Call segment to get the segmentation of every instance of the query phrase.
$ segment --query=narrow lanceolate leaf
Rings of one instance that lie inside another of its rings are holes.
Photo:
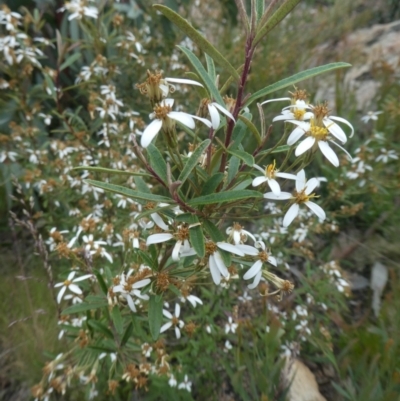
[[[213,193],[217,188],[223,179],[224,177],[224,173],[218,172],[208,179],[205,183],[202,190],[201,195],[207,195]]]
[[[207,70],[210,77],[213,81],[214,82],[216,82],[216,72],[214,62],[212,58],[207,54],[205,54],[207,67]]]
[[[181,181],[183,185],[183,183],[189,176],[192,171],[198,163],[198,161],[201,156],[205,150],[210,144],[210,139],[207,139],[201,143],[196,149],[187,161],[179,176],[177,181]]]
[[[215,224],[208,220],[204,220],[203,223],[203,225],[206,231],[210,237],[214,242],[220,242],[225,240],[225,235],[221,233],[221,232],[215,225]]]
[[[189,229],[190,242],[197,254],[201,258],[205,256],[205,245],[204,236],[201,225],[200,224],[195,226],[194,226]]]
[[[270,154],[286,152],[289,150],[290,150],[291,146],[289,145],[281,145],[283,146],[279,146],[274,149],[273,148],[267,149],[258,153],[258,157],[259,156],[266,154]]]
[[[163,311],[163,302],[162,298],[155,295],[150,295],[148,314],[150,332],[154,341],[158,339],[162,322],[163,314],[162,309]]]
[[[182,46],[177,47],[186,55],[190,62],[193,66],[209,91],[212,98],[222,106],[226,107],[224,102],[217,88],[207,72],[198,58],[188,49]]]
[[[240,159],[236,157],[231,157],[229,161],[228,174],[226,182],[226,185],[229,185],[236,175],[238,171],[240,163]]]
[[[264,13],[265,0],[256,0],[256,5],[257,21],[259,21],[263,15]]]
[[[81,57],[81,53],[76,53],[67,58],[67,60],[60,66],[59,71],[61,71],[70,66]]]
[[[112,308],[111,315],[114,325],[115,328],[118,333],[118,334],[122,334],[123,330],[123,321],[120,310],[117,304]]]
[[[211,204],[217,203],[221,203],[232,202],[244,199],[253,198],[261,198],[264,196],[259,192],[251,190],[242,190],[240,191],[230,191],[217,193],[199,197],[192,200],[187,203],[191,206],[195,206]]]
[[[162,5],[158,4],[153,6],[157,11],[159,11],[166,17],[175,25],[185,33],[197,46],[211,57],[216,62],[228,72],[237,79],[240,79],[239,75],[236,70],[222,54],[203,36],[186,20],[176,13],[169,8]]]
[[[254,40],[255,45],[256,44],[288,15],[295,7],[301,0],[286,0],[276,11],[258,31]]]
[[[184,213],[182,214],[176,215],[174,219],[178,222],[183,222],[189,224],[189,225],[198,223],[199,221],[197,216],[190,213]]]
[[[293,85],[299,82],[313,77],[317,75],[337,69],[342,68],[348,68],[352,65],[344,62],[337,62],[309,69],[296,74],[292,76],[279,81],[262,89],[258,91],[248,98],[246,102],[246,106],[249,106],[252,102],[269,94]]]
[[[88,179],[83,181],[96,187],[101,188],[107,191],[123,195],[130,198],[134,199],[154,202],[158,202],[173,203],[174,201],[173,199],[163,196],[140,192],[132,189],[117,185],[106,183],[99,181]]]
[[[130,322],[125,331],[121,341],[121,346],[123,346],[127,343],[133,332],[133,322]]]
[[[243,115],[239,115],[239,119],[244,123],[253,135],[257,141],[258,145],[262,144],[261,143],[261,136],[256,127],[250,120]]]
[[[239,158],[240,159],[246,164],[251,167],[252,166],[254,165],[254,157],[250,154],[244,151],[238,150],[229,150],[228,148],[228,153]]]
[[[232,137],[232,143],[229,149],[232,150],[237,149],[243,140],[246,136],[247,131],[247,127],[245,123],[241,121],[239,116],[239,119],[235,125],[233,130]],[[251,121],[252,117],[252,113],[243,113],[242,116],[244,116],[247,120]]]
[[[121,175],[138,176],[142,176],[151,177],[151,175],[144,173],[122,170],[112,169],[100,167],[88,166],[79,166],[72,169],[75,170],[80,171],[85,170],[95,172],[112,174]]]
[[[102,302],[90,303],[82,303],[74,305],[71,306],[62,311],[61,315],[65,315],[84,312],[91,310],[98,309],[107,306],[108,304],[107,300],[106,299]]]
[[[150,165],[154,171],[164,182],[165,183],[167,183],[167,166],[163,156],[162,155],[156,146],[152,144],[150,144],[146,149],[149,160]]]
[[[92,319],[91,319],[89,320],[88,321],[88,325],[94,330],[101,333],[106,337],[112,339],[114,339],[114,336],[110,329],[102,323],[96,320]]]

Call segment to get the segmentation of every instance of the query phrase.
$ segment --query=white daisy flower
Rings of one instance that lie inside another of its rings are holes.
[[[229,316],[228,319],[228,323],[226,323],[225,328],[225,334],[228,334],[230,332],[235,333],[238,326],[238,324],[234,322],[231,316]]]
[[[247,280],[254,278],[253,284],[248,285],[248,289],[253,289],[257,287],[261,279],[262,275],[262,269],[263,263],[267,262],[276,267],[277,263],[276,258],[270,255],[266,250],[266,247],[263,241],[259,241],[255,243],[255,247],[251,247],[249,246],[246,252],[247,255],[254,256],[258,258],[255,262],[244,275],[242,279]]]
[[[367,123],[371,120],[376,121],[378,120],[378,115],[382,114],[384,112],[382,111],[378,111],[372,112],[374,111],[369,111],[367,114],[362,117],[361,116],[361,121],[365,122],[363,123]]]
[[[177,339],[180,339],[181,335],[181,333],[180,329],[184,326],[184,322],[181,320],[179,320],[180,312],[181,309],[179,304],[177,302],[175,305],[175,312],[173,316],[169,311],[163,309],[163,315],[169,319],[170,319],[170,321],[166,323],[161,327],[160,332],[161,333],[165,332],[167,330],[172,327],[176,328],[175,329],[175,334]]]
[[[352,131],[350,138],[354,132],[353,126],[346,120],[340,117],[330,116],[328,118],[328,110],[325,105],[313,106],[314,117],[310,119],[310,122],[291,120],[287,121],[294,124],[297,126],[288,137],[287,144],[291,146],[295,144],[305,133],[307,137],[298,145],[295,151],[295,156],[300,156],[308,150],[312,148],[317,143],[319,148],[324,155],[335,167],[339,167],[339,160],[336,154],[329,145],[328,141],[332,143],[341,149],[351,158],[351,157],[346,150],[333,140],[332,136],[344,144],[348,141],[346,135],[340,126],[333,121],[333,120],[342,122],[349,126]]]
[[[186,375],[185,374],[184,381],[178,385],[178,389],[184,389],[188,391],[188,392],[192,392],[191,391],[192,382],[188,380],[188,376]]]
[[[310,200],[316,196],[312,192],[319,184],[318,178],[312,178],[306,181],[305,172],[302,170],[298,172],[296,182],[296,191],[292,194],[285,192],[281,192],[279,196],[271,192],[264,194],[264,198],[275,200],[292,200],[293,204],[289,208],[286,213],[283,220],[283,226],[287,228],[299,213],[300,207],[299,205],[304,203],[320,220],[324,220],[326,217],[324,210],[318,205]]]
[[[234,223],[232,227],[229,227],[225,230],[229,237],[228,239],[229,241],[233,240],[234,244],[237,245],[247,241],[248,236],[249,237],[254,241],[256,241],[256,240],[253,234],[246,230],[244,230],[242,226],[238,223]]]
[[[75,278],[76,271],[72,271],[64,282],[61,282],[54,285],[55,288],[60,287],[62,287],[61,288],[57,296],[57,302],[60,303],[66,290],[68,289],[72,292],[76,294],[81,295],[82,294],[82,290],[75,283],[85,280],[93,276],[94,275],[90,274]]]
[[[293,174],[279,172],[276,168],[276,164],[274,160],[274,163],[267,165],[265,169],[264,169],[259,166],[254,164],[253,167],[254,167],[261,172],[264,173],[264,176],[260,176],[253,179],[252,184],[253,187],[259,186],[265,182],[267,182],[272,192],[279,196],[281,191],[280,186],[275,178],[277,177],[296,180],[296,176]]]
[[[221,121],[220,114],[221,113],[228,117],[232,120],[235,121],[235,119],[231,113],[225,108],[216,102],[210,102],[207,98],[207,108],[211,119],[212,127],[215,131],[219,126]]]

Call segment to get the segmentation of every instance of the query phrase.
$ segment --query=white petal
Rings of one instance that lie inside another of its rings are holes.
[[[252,186],[254,187],[258,186],[267,181],[268,181],[268,178],[264,176],[261,176],[254,178],[252,182]]]
[[[339,140],[343,143],[347,143],[347,138],[345,133],[340,126],[328,118],[326,118],[322,121],[331,134],[333,135]]]
[[[189,84],[197,86],[199,86],[203,87],[204,86],[200,83],[196,81],[188,79],[178,78],[165,78],[165,81],[175,83],[185,84]]]
[[[164,230],[169,230],[169,228],[158,213],[153,213],[152,212],[151,217],[158,227],[159,227]]]
[[[339,165],[339,160],[336,154],[331,148],[328,143],[329,142],[324,141],[320,141],[319,140],[318,145],[321,151],[328,160],[336,167],[340,166]]]
[[[160,243],[165,242],[173,238],[173,235],[169,233],[162,233],[158,234],[154,234],[149,236],[146,241],[146,245],[148,246],[148,245]]]
[[[302,141],[297,147],[295,151],[295,155],[298,156],[302,155],[304,153],[308,150],[313,146],[315,142],[315,138],[311,137],[308,137]]]
[[[212,123],[208,120],[204,118],[198,117],[199,116],[192,115],[191,117],[200,121],[204,124],[209,128],[213,127],[212,126]]]
[[[287,141],[287,145],[291,146],[297,142],[305,133],[306,132],[304,129],[300,127],[296,127],[291,133],[288,138]]]
[[[334,144],[338,147],[343,151],[345,152],[350,161],[354,160],[353,159],[352,157],[347,150],[340,145],[335,142],[336,141],[330,140],[330,142]]]
[[[167,98],[163,100],[162,103],[163,106],[167,106],[172,107],[174,103],[174,99],[170,98]]]
[[[307,195],[311,194],[315,188],[319,186],[319,180],[316,178],[310,178],[312,179],[308,180],[305,186],[306,186],[305,193]]]
[[[179,256],[180,250],[182,243],[182,241],[177,241],[173,249],[172,254],[172,258],[174,261],[178,261],[180,259]]]
[[[64,294],[66,290],[66,288],[64,285],[59,292],[57,296],[57,302],[60,303]]]
[[[243,277],[244,280],[248,280],[254,277],[261,270],[263,262],[261,260],[257,260],[250,268],[245,274]]]
[[[72,281],[76,273],[76,271],[71,271],[73,272],[70,272],[67,278],[68,281]]]
[[[181,308],[180,309],[180,304],[176,303],[175,306],[175,317],[179,317],[180,316],[180,312]]]
[[[264,174],[265,174],[265,169],[255,164],[254,163],[253,168],[255,168]]]
[[[212,124],[213,129],[215,130],[219,127],[220,123],[220,118],[219,114],[217,110],[212,103],[207,105],[208,108]]]
[[[321,219],[321,220],[325,220],[326,216],[325,212],[324,211],[320,206],[313,202],[309,201],[304,203],[309,207],[309,209],[312,211],[317,215],[317,217]]]
[[[83,276],[82,276],[74,279],[73,281],[74,283],[77,282],[87,279],[91,277],[93,277],[93,275],[92,274],[88,274]]]
[[[262,275],[262,271],[260,270],[256,275],[252,284],[248,285],[248,287],[249,289],[253,289],[257,287],[261,279]]]
[[[276,267],[277,265],[277,261],[275,257],[271,256],[269,256],[268,261],[268,262]]]
[[[148,147],[151,142],[158,133],[160,130],[162,126],[162,120],[156,119],[151,122],[146,128],[142,135],[141,140],[141,146],[144,148]]]
[[[132,298],[129,294],[126,297],[128,304],[128,305],[132,312],[137,312],[136,307]]]
[[[214,255],[210,255],[209,260],[209,264],[210,270],[213,280],[216,285],[219,285],[221,281],[221,275],[214,258]]]
[[[161,333],[165,332],[167,330],[172,326],[172,322],[168,322],[166,323],[161,327],[160,332]]]
[[[228,243],[222,242],[218,242],[216,245],[221,249],[235,254],[240,256],[244,256],[244,253],[241,251],[234,245]]]
[[[229,273],[227,268],[219,252],[217,252],[219,251],[215,252],[213,256],[218,269],[219,269],[220,273],[225,277],[229,276]]]
[[[279,115],[275,117],[274,117],[272,121],[274,122],[279,121],[291,119],[294,119],[295,117],[292,112],[287,112],[284,114]]]
[[[297,173],[296,182],[296,188],[297,192],[299,192],[303,190],[306,184],[306,180],[305,173],[304,169],[302,170],[301,170]]]
[[[192,129],[195,128],[195,124],[194,120],[192,116],[188,114],[183,112],[178,112],[172,111],[168,113],[168,117],[173,119]]]
[[[268,182],[269,186],[273,193],[279,196],[281,192],[280,186],[279,186],[278,182],[274,179],[269,179]]]
[[[292,100],[288,97],[284,97],[286,98],[280,98],[267,100],[261,103],[261,105],[262,105],[272,102],[281,101],[290,100],[288,101]]]
[[[148,278],[141,280],[134,283],[132,286],[133,289],[141,288],[149,284],[152,281]]]
[[[76,285],[74,284],[70,284],[68,287],[70,291],[74,293],[79,295],[82,294],[82,290]]]
[[[286,192],[282,192],[278,195],[277,195],[272,192],[268,192],[263,195],[263,197],[267,199],[278,200],[287,200],[292,198],[292,194]]]
[[[276,174],[276,178],[277,177],[288,179],[291,179],[296,180],[296,175],[288,173],[281,172],[277,172]]]
[[[291,223],[297,216],[299,212],[299,205],[296,203],[289,208],[284,217],[283,224],[284,227],[288,227]]]
[[[181,335],[180,329],[177,327],[175,327],[175,334],[177,339],[180,339]]]
[[[173,317],[171,313],[167,310],[163,309],[163,315],[169,319],[172,319]]]
[[[242,251],[245,255],[257,256],[259,253],[258,249],[252,246],[247,245],[243,244],[238,244],[240,245],[236,245],[238,249]]]
[[[351,133],[349,137],[351,138],[354,134],[354,128],[351,123],[350,123],[346,120],[340,117],[334,116],[330,116],[330,119],[333,120],[339,121],[346,124],[347,125],[351,128]],[[380,112],[379,114],[381,114]]]
[[[234,117],[227,109],[215,102],[213,102],[213,105],[222,113],[228,117],[232,120],[235,121],[235,119]]]

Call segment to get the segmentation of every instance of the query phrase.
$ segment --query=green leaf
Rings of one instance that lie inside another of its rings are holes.
[[[213,223],[209,220],[204,220],[203,222],[203,226],[210,237],[214,242],[219,242],[224,241],[225,237],[215,225],[214,223]]]
[[[260,145],[262,140],[261,141],[261,136],[256,127],[250,120],[243,115],[239,115],[239,119],[244,123],[253,135],[257,141],[258,145]]]
[[[202,229],[200,225],[196,225],[196,226],[190,228],[189,231],[190,241],[192,246],[196,252],[198,256],[202,258],[203,257],[205,256],[205,244],[204,237]]]
[[[241,121],[239,116],[239,119],[235,125],[233,130],[232,137],[232,143],[229,149],[232,150],[237,149],[245,137],[247,132],[247,128],[245,122]],[[251,121],[252,117],[252,114],[248,113],[244,113],[242,114],[247,120]]]
[[[206,183],[203,186],[202,190],[201,195],[207,195],[212,193],[217,189],[219,185],[222,181],[224,177],[224,173],[218,172],[208,179]]]
[[[203,36],[186,20],[176,13],[169,8],[165,6],[157,4],[153,6],[157,11],[159,11],[166,17],[175,25],[180,29],[202,50],[206,53],[216,62],[239,81],[240,77],[236,70],[222,54]]]
[[[210,139],[206,139],[199,145],[187,161],[180,174],[177,180],[177,181],[181,181],[182,185],[184,183],[189,176],[192,171],[198,163],[199,158],[201,157],[205,149],[209,146],[211,142]]]
[[[76,53],[67,58],[67,60],[62,64],[61,65],[59,69],[61,71],[73,64],[76,61],[81,57],[81,53]]]
[[[259,21],[264,13],[265,0],[256,0],[256,5],[257,21]]]
[[[258,31],[254,40],[254,44],[256,44],[269,32],[287,16],[295,7],[301,0],[286,0],[276,11]]]
[[[162,155],[156,146],[151,143],[146,149],[149,160],[150,165],[155,172],[164,182],[165,183],[167,183],[167,166],[163,156]]]
[[[334,70],[340,68],[347,68],[352,65],[347,63],[341,62],[336,63],[332,63],[317,67],[316,67],[303,71],[292,76],[279,81],[262,89],[258,91],[248,98],[245,106],[248,106],[254,101],[269,94],[295,84],[306,79],[308,79],[317,75]]]
[[[158,202],[173,203],[174,201],[173,199],[158,195],[150,194],[141,192],[128,188],[117,185],[89,179],[87,179],[83,181],[96,187],[101,188],[107,191],[119,194],[126,196],[130,198],[148,201],[154,202]]]
[[[163,314],[163,301],[162,297],[159,297],[155,295],[150,295],[148,315],[150,332],[154,341],[158,339],[162,322]]]
[[[130,322],[126,329],[121,341],[121,347],[125,345],[127,343],[133,332],[133,322]]]
[[[89,319],[87,322],[87,323],[90,327],[106,336],[107,338],[114,339],[114,336],[111,330],[102,323],[98,321],[93,319]]]
[[[151,192],[145,181],[140,177],[135,177],[134,179],[136,187],[136,191],[137,190],[140,192],[147,194],[151,194]]]
[[[66,315],[70,314],[79,313],[95,309],[99,309],[108,305],[107,299],[103,301],[105,302],[93,303],[82,303],[74,305],[71,306],[62,311],[61,315]]]
[[[279,146],[274,149],[273,148],[267,149],[258,153],[257,156],[263,155],[266,154],[271,154],[285,152],[289,150],[290,150],[291,146],[289,145],[282,145],[280,146]]]
[[[254,165],[254,157],[250,154],[247,153],[247,152],[239,150],[229,150],[228,148],[228,153],[232,155],[237,157],[242,160],[250,167]]]
[[[120,310],[118,306],[119,305],[115,305],[112,310],[111,312],[111,316],[116,330],[117,330],[118,334],[122,334],[123,330],[123,321]]]
[[[72,169],[78,171],[84,170],[103,173],[114,174],[122,175],[137,176],[142,176],[151,177],[151,175],[145,173],[141,173],[130,171],[126,171],[114,169],[110,169],[101,167],[87,166],[79,166]]]
[[[190,62],[196,70],[202,80],[209,91],[211,96],[214,100],[218,102],[221,106],[226,107],[224,102],[219,92],[214,83],[200,61],[190,50],[182,46],[176,46],[186,55]]]
[[[102,291],[105,295],[108,293],[108,289],[106,284],[100,272],[99,271],[95,271],[94,273],[97,279]],[[89,301],[88,297],[87,300]]]
[[[239,191],[229,191],[212,194],[199,197],[195,198],[187,203],[191,206],[205,205],[209,204],[220,203],[232,202],[244,199],[253,198],[261,198],[264,196],[259,192],[251,190],[241,190]]]
[[[175,217],[175,221],[182,222],[189,224],[194,224],[199,222],[198,218],[197,216],[190,213],[182,213],[184,214],[180,214]]]
[[[207,54],[205,54],[207,67],[207,70],[210,77],[213,81],[214,82],[216,82],[216,72],[214,62],[212,58]]]
[[[236,157],[231,157],[229,161],[228,174],[227,178],[226,185],[229,185],[236,175],[238,171],[240,163],[240,159]]]

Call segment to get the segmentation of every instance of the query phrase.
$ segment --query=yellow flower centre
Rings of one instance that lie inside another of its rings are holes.
[[[68,280],[65,280],[64,282],[64,286],[68,287],[71,283],[72,285],[72,281]]]
[[[163,120],[165,120],[168,116],[168,112],[169,114],[172,110],[173,109],[169,106],[163,106],[159,105],[154,108],[154,112],[156,119]]]
[[[173,316],[171,320],[173,325],[176,326],[179,324],[179,319],[175,316]]]
[[[213,242],[212,241],[208,241],[205,245],[205,248],[207,256],[213,255],[217,250],[218,249],[217,245]]]
[[[189,237],[189,227],[185,225],[179,227],[177,232],[175,234],[175,238],[180,241],[183,241],[188,239]]]
[[[296,107],[293,111],[293,114],[296,120],[298,120],[302,121],[304,116],[306,112],[306,110],[304,109],[296,109]]]
[[[263,262],[267,262],[269,257],[269,256],[266,251],[263,251],[259,252],[258,256],[259,260],[261,260]]]
[[[274,160],[273,164],[271,164],[267,165],[265,169],[265,173],[266,177],[270,179],[274,179],[276,174],[278,171],[276,168],[276,161]]]
[[[305,192],[306,189],[303,189],[303,190],[299,192],[295,191],[294,194],[295,199],[295,203],[300,204],[307,202],[312,198],[314,198],[316,195],[314,193],[309,195],[308,196]]]

